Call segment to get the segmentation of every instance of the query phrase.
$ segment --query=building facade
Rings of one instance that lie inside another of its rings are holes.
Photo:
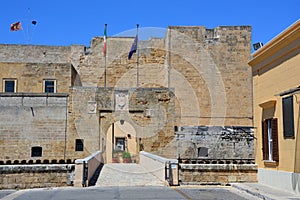
[[[106,162],[113,162],[114,153],[128,151],[133,162],[138,161],[137,155],[140,149],[171,158],[183,157],[204,158],[228,158],[233,159],[254,158],[252,120],[252,81],[251,70],[247,65],[251,50],[251,26],[222,26],[211,29],[200,26],[185,27],[171,26],[166,31],[166,38],[152,38],[138,43],[138,53],[128,60],[128,53],[134,38],[126,37],[107,37],[107,55],[103,55],[103,37],[96,37],[92,39],[90,47],[75,45],[68,46],[0,45],[0,108],[1,115],[0,125],[0,160],[1,164],[20,163],[72,163],[76,159],[84,157],[98,150],[105,152]]]
[[[249,63],[252,68],[254,98],[253,102],[254,106],[254,118],[255,136],[257,140],[255,143],[255,158],[258,165],[258,179],[260,183],[299,193],[300,167],[299,125],[300,120],[299,116],[300,72],[300,22],[299,20],[293,24],[253,54],[253,57]]]

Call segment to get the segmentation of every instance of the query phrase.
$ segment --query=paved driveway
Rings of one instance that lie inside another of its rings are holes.
[[[114,163],[112,164],[105,164],[101,172],[97,182],[96,186],[147,186],[163,186],[164,182],[159,180],[158,178],[151,174],[147,172],[145,168],[144,169],[141,165],[135,164],[124,164]]]

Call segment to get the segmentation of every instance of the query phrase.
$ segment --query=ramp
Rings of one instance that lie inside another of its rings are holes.
[[[111,164],[105,164],[103,168],[97,181],[96,186],[101,186],[99,187],[108,186],[163,186],[165,185],[163,181],[161,181],[156,177],[147,171],[145,168],[138,164],[133,164],[113,163]]]

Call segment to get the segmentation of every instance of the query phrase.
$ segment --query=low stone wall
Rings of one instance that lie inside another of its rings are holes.
[[[236,182],[257,182],[257,165],[253,164],[180,164],[180,168],[181,168],[179,173],[182,184],[224,184]]]
[[[158,156],[147,152],[141,151],[140,154],[140,165],[144,167],[144,168],[148,170],[148,172],[152,174],[158,178],[162,181],[165,181],[165,166],[167,162],[175,163],[179,162],[175,159],[169,159]]]
[[[43,164],[39,165],[0,165],[0,189],[24,189],[35,188],[56,187],[60,187],[65,186],[72,185],[72,179],[74,168],[74,164]]]

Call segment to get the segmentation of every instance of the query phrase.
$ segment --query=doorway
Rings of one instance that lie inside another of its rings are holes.
[[[125,155],[130,157],[133,163],[137,160],[138,153],[138,140],[136,137],[136,132],[133,126],[129,123],[123,120],[121,120],[113,123],[112,123],[107,132],[107,140],[106,148],[107,146],[106,153],[107,163],[117,162],[116,161],[116,159],[112,159],[118,157],[118,162],[123,162],[123,159]]]

